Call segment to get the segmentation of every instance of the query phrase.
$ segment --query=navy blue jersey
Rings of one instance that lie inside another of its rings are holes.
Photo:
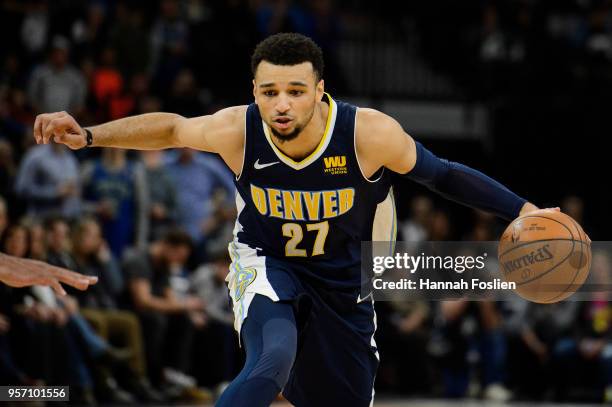
[[[355,124],[356,106],[334,100],[326,93],[324,99],[330,106],[324,134],[317,148],[307,157],[300,161],[296,161],[282,153],[272,142],[270,131],[263,121],[256,104],[249,104],[246,115],[246,131],[243,170],[236,181],[238,214],[234,240],[257,250],[258,255],[290,261],[298,270],[334,286],[358,286],[360,282],[360,262],[361,240],[372,240],[372,226],[377,205],[387,197],[390,186],[388,173],[382,168],[370,179],[364,178],[356,157],[355,140]]]

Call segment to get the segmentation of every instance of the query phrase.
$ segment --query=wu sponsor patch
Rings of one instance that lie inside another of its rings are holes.
[[[339,174],[346,174],[348,173],[346,165],[346,156],[342,155],[343,156],[331,156],[323,158],[325,169],[324,167],[324,172],[328,174],[338,175]]]

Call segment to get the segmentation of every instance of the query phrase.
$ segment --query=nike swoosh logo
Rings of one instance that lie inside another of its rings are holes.
[[[258,170],[261,169],[274,165],[279,163],[279,161],[269,163],[261,164],[260,165],[259,160],[258,158],[254,164],[254,168]]]
[[[372,295],[372,292],[371,292],[363,298],[361,298],[361,294],[360,292],[357,299],[357,303],[362,303],[360,302],[364,301]]]

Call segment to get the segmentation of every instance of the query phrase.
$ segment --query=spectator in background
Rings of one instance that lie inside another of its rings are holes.
[[[127,158],[125,150],[108,148],[102,150],[102,158],[85,164],[82,171],[84,191],[84,197],[87,202],[88,210],[96,214],[102,226],[105,240],[109,243],[110,250],[116,258],[121,258],[123,251],[130,246],[145,247],[148,234],[146,220],[148,216],[145,206],[145,173],[142,165]]]
[[[70,252],[72,246],[69,239],[70,233],[70,228],[67,222],[62,217],[49,217],[44,221],[45,237],[45,241],[47,249],[47,254],[46,261],[50,264],[71,270],[76,270],[76,264]]]
[[[261,38],[281,32],[298,32],[312,37],[309,22],[309,17],[305,9],[301,5],[297,4],[290,0],[273,0],[271,1],[263,2],[258,6],[256,13],[257,27]]]
[[[574,195],[570,195],[565,197],[562,201],[560,206],[563,213],[565,213],[571,217],[579,224],[584,228],[587,229],[584,223],[584,201],[579,197]]]
[[[240,368],[239,351],[233,329],[234,317],[230,303],[225,279],[229,271],[230,262],[226,248],[209,254],[210,262],[199,267],[190,278],[192,288],[196,294],[206,305],[207,324],[197,332],[194,360],[198,361],[194,365],[194,372],[199,382],[209,385],[227,385],[235,376]],[[216,352],[210,352],[209,349],[216,349]]]
[[[252,77],[249,71],[242,68],[249,65],[248,57],[251,53],[258,40],[258,35],[252,8],[254,3],[247,0],[234,0],[221,2],[205,2],[200,5],[200,20],[192,19],[190,31],[192,38],[197,39],[189,46],[192,53],[192,68],[197,80],[213,93],[215,102],[222,106],[231,100],[247,102],[252,99],[252,94],[245,83],[250,83]],[[225,62],[222,64],[211,64],[209,55],[214,55],[216,59]],[[224,41],[217,41],[216,32],[224,32]],[[222,76],[232,78],[232,81],[218,81],[214,79]],[[193,11],[189,10],[189,17],[194,15]]]
[[[112,102],[120,96],[123,90],[124,84],[123,78],[116,66],[115,50],[109,47],[105,47],[101,52],[99,56],[99,64],[93,73],[91,88],[94,97],[98,108],[98,117],[103,120],[120,118],[111,116],[111,111]]]
[[[2,302],[0,305],[0,382],[4,385],[8,384],[13,385],[43,385],[43,382],[34,380],[27,375],[15,362],[9,336],[11,329],[10,313],[12,312],[10,302],[6,301],[10,294],[8,287],[2,286],[0,289],[0,298]]]
[[[149,88],[149,78],[144,74],[135,74],[130,79],[129,88],[124,88],[122,92],[111,99],[108,106],[108,115],[111,120],[122,118],[133,113],[135,111],[142,113],[153,111],[158,111],[159,107],[155,110],[142,110],[153,108],[147,103],[151,100],[158,100],[148,94]]]
[[[195,117],[201,115],[203,112],[203,106],[200,99],[199,89],[191,70],[183,69],[177,76],[173,83],[171,91],[168,98],[166,100],[165,111],[176,113],[186,117]]]
[[[41,261],[46,261],[47,257],[47,247],[45,239],[45,230],[39,219],[25,218],[22,222],[25,227],[27,227],[29,234],[29,245],[30,249],[29,254],[29,258]]]
[[[28,371],[37,376],[44,378],[48,384],[63,383],[74,386],[74,401],[88,405],[95,404],[93,393],[93,379],[86,362],[84,353],[77,343],[73,334],[67,325],[68,315],[63,309],[59,308],[53,293],[49,287],[34,286],[16,291],[15,299],[17,311],[22,319],[21,330],[24,337],[29,358],[27,360]],[[28,257],[30,250],[28,229],[20,224],[15,224],[9,227],[0,245],[2,251],[12,256],[23,258]]]
[[[133,78],[133,88],[136,88],[140,90],[140,92],[132,92],[135,96],[137,113],[141,114],[144,113],[151,113],[156,112],[160,110],[162,105],[160,99],[147,93],[148,91],[148,79],[143,75],[139,75]]]
[[[554,378],[560,374],[565,375],[565,371],[556,373],[552,366],[552,362],[555,357],[555,349],[561,339],[574,337],[574,326],[576,322],[578,309],[578,302],[570,301],[553,304],[537,304],[518,299],[513,302],[513,312],[504,323],[508,329],[509,355],[508,371],[510,382],[520,396],[532,399],[540,399],[550,397],[550,391],[558,380]]]
[[[428,230],[431,223],[433,204],[430,198],[423,196],[418,196],[413,198],[410,204],[411,211],[409,218],[401,224],[400,229],[403,237],[402,241],[417,242],[428,240]]]
[[[163,151],[144,151],[140,153],[145,167],[148,194],[147,199],[148,215],[150,224],[148,228],[150,232],[149,236],[150,240],[156,240],[162,236],[165,230],[175,225],[178,217],[178,207],[176,191],[172,181],[166,169],[163,164]]]
[[[117,60],[124,77],[128,78],[139,73],[145,72],[149,69],[151,60],[151,48],[148,34],[144,26],[144,19],[143,12],[136,7],[132,7],[125,3],[121,2],[116,5],[116,22],[111,29],[110,34],[110,42],[112,46],[117,52]]]
[[[463,240],[470,241],[489,241],[496,240],[500,235],[504,231],[500,229],[495,217],[489,213],[477,210],[473,210],[474,220],[474,224],[471,231],[467,234]]]
[[[72,22],[71,33],[77,59],[80,59],[87,56],[91,53],[101,49],[105,46],[107,41],[108,21],[107,15],[108,5],[103,2],[94,1],[92,2],[85,2],[81,3],[83,9],[80,16]],[[66,9],[71,11],[71,5],[66,4]]]
[[[205,229],[206,233],[205,242],[197,249],[201,251],[198,254],[200,259],[205,259],[210,262],[209,256],[217,257],[216,253],[227,251],[227,242],[232,241],[236,217],[237,215],[235,205],[228,205],[228,197],[226,189],[216,189],[210,202],[212,208],[210,217]]]
[[[14,189],[14,185],[17,169],[13,157],[13,149],[10,143],[1,138],[0,139],[0,197],[4,197],[5,200],[9,202],[14,203],[16,199]]]
[[[164,93],[171,85],[178,73],[186,66],[189,54],[189,26],[181,15],[180,4],[178,0],[162,0],[160,4],[160,16],[154,25],[151,31],[152,61],[153,71],[160,93]]]
[[[203,311],[204,307],[203,303],[199,298],[188,296],[178,299],[170,284],[170,279],[173,269],[183,269],[190,253],[191,243],[190,236],[179,230],[170,230],[160,239],[152,243],[146,251],[136,250],[127,253],[123,265],[124,273],[127,279],[131,300],[140,318],[144,333],[147,364],[153,384],[159,384],[162,380],[164,366],[171,366],[175,371],[184,372],[188,371],[194,327],[190,317],[190,313]]]
[[[589,301],[578,302],[574,301],[566,301],[558,303],[560,308],[563,304],[576,312],[572,313],[559,309],[548,321],[553,321],[574,316],[572,330],[559,337],[552,350],[554,378],[559,392],[558,397],[562,399],[566,396],[577,396],[570,393],[578,382],[589,388],[595,388],[603,397],[605,403],[612,403],[612,344],[610,339],[612,332],[612,307],[609,296],[609,287],[612,276],[612,261],[610,255],[607,251],[599,250],[592,254],[591,285],[595,290],[589,292]],[[544,321],[544,334],[550,334],[550,330]],[[565,373],[569,371],[577,372],[575,376],[569,376]]]
[[[114,363],[122,363],[132,354],[130,349],[123,351],[112,348],[109,344],[109,337],[94,331],[85,319],[89,320],[88,316],[84,309],[79,309],[77,299],[71,296],[56,298],[48,287],[35,287],[32,291],[39,300],[56,313],[62,313],[67,322],[67,328],[86,345],[88,355],[101,363],[95,368],[100,378],[99,382],[106,395],[106,399],[115,402],[123,402],[131,400],[131,396],[122,390],[111,375],[109,369],[105,364]],[[65,220],[59,217],[53,217],[45,220],[44,236],[48,250],[46,259],[50,264],[74,270],[78,270],[77,263],[69,253],[70,243],[70,229]],[[112,270],[105,270],[108,274],[99,274],[101,284],[112,278]],[[77,297],[89,293],[75,290],[68,290]],[[91,273],[84,273],[88,275],[99,275]],[[98,285],[97,290],[102,289]]]
[[[381,360],[381,365],[377,379],[382,386],[386,386],[389,391],[407,394],[426,394],[430,391],[433,377],[432,364],[427,349],[429,334],[428,322],[430,311],[428,304],[424,301],[408,301],[404,298],[397,298],[392,301],[385,301],[377,302],[377,315],[379,315],[379,328],[376,341],[381,353],[395,355],[395,357]]]
[[[179,225],[188,232],[198,248],[197,254],[205,253],[205,239],[211,228],[216,222],[211,221],[216,209],[212,203],[214,193],[216,189],[222,189],[226,191],[226,206],[234,207],[235,188],[233,184],[231,175],[216,157],[209,154],[200,153],[188,148],[182,148],[176,156],[171,156],[167,165],[167,170],[177,190],[179,209]]]
[[[14,87],[9,87],[4,89],[0,89],[0,139],[4,138],[11,144],[12,150],[12,157],[16,159],[20,158],[25,150],[33,145],[30,136],[34,117],[27,102],[27,97],[22,89]]]
[[[34,217],[43,217],[50,214],[56,213],[69,218],[73,218],[79,215],[81,208],[81,188],[78,170],[78,164],[73,152],[61,144],[51,143],[50,144],[34,146],[27,152],[22,161],[18,171],[15,188],[20,198],[27,202],[27,215]]]
[[[37,60],[42,55],[47,44],[50,30],[50,20],[48,10],[48,5],[47,1],[41,0],[26,1],[26,11],[25,16],[21,25],[20,37],[29,63]]]
[[[27,76],[30,72],[24,72],[23,66],[24,66],[18,55],[13,52],[8,52],[3,61],[3,65],[0,71],[0,87],[7,89],[23,89],[25,88]]]
[[[442,241],[447,240],[451,238],[451,229],[450,222],[448,214],[444,211],[440,210],[434,210],[431,216],[431,221],[429,225],[428,234],[429,240],[436,241]]]
[[[443,378],[446,396],[456,398],[468,395],[474,396],[481,392],[485,400],[500,402],[508,401],[512,397],[512,393],[505,387],[506,339],[503,334],[501,322],[501,314],[495,302],[489,301],[470,302],[464,299],[440,302],[437,314],[437,331],[435,336],[439,342],[437,346],[443,370]],[[474,378],[474,369],[478,361],[482,371],[480,385]]]
[[[55,37],[52,42],[49,62],[35,69],[28,85],[28,93],[29,101],[36,112],[67,111],[78,116],[84,107],[87,90],[85,81],[81,73],[68,62],[69,49],[68,40],[62,37]]]
[[[93,289],[82,292],[76,292],[83,316],[93,325],[99,335],[107,341],[113,338],[117,340],[128,350],[130,355],[129,364],[130,370],[126,381],[127,388],[141,400],[151,402],[160,402],[164,400],[151,386],[147,377],[144,352],[144,345],[139,322],[135,314],[129,311],[119,310],[118,301],[124,287],[123,277],[120,270],[102,237],[100,227],[95,219],[81,219],[74,229],[73,241],[74,247],[74,261],[78,272],[85,275],[99,276],[99,284]]]

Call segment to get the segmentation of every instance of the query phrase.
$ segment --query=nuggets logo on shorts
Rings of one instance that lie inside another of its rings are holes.
[[[237,270],[237,274],[235,276],[234,292],[234,296],[235,300],[240,300],[244,293],[246,289],[255,279],[257,275],[257,272],[255,268],[242,268]]]

